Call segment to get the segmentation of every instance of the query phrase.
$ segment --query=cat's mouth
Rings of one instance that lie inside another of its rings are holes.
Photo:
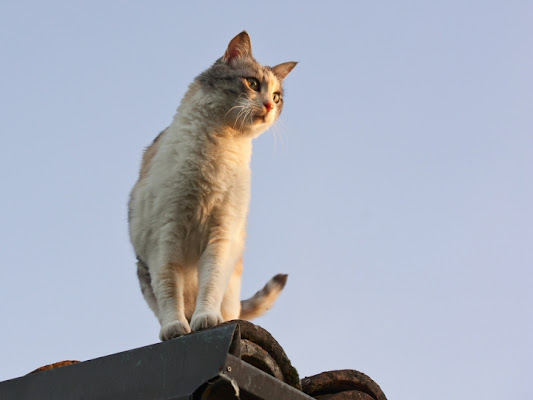
[[[267,123],[269,122],[268,119],[270,113],[268,112],[263,112],[255,115],[255,122]]]
[[[241,130],[245,129],[250,128],[254,130],[259,129],[266,129],[267,126],[273,123],[274,116],[271,111],[264,110],[256,109],[249,110],[249,113],[242,112],[237,115],[233,125]]]

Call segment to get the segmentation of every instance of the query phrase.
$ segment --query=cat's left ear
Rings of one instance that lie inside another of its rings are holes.
[[[292,70],[297,64],[297,62],[287,62],[275,66],[271,68],[273,72],[278,78],[278,79],[283,80]]]
[[[252,57],[252,50],[251,39],[249,35],[245,30],[231,40],[225,53],[223,59],[224,63],[229,63],[232,59],[236,58],[247,57]]]

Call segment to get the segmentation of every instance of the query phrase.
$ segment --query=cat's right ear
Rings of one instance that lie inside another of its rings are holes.
[[[244,57],[252,57],[252,50],[251,39],[249,35],[245,30],[236,36],[231,40],[225,53],[223,59],[224,62],[229,64],[232,59]]]
[[[272,67],[272,70],[277,77],[281,80],[285,79],[285,78],[292,70],[298,63],[296,62],[286,62]]]

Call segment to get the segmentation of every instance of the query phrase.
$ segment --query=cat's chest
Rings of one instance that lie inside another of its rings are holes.
[[[182,216],[192,224],[208,220],[213,214],[227,213],[236,215],[245,214],[248,206],[250,186],[250,171],[248,166],[229,161],[219,157],[206,158],[192,155],[182,160],[178,160],[174,165],[161,166],[161,173],[154,183],[153,188],[153,193],[159,200],[160,207],[165,208],[167,212],[173,212]]]
[[[156,157],[150,174],[151,184],[151,192],[156,200],[158,214],[174,215],[183,223],[190,225],[204,224],[213,217],[223,214],[232,215],[238,218],[246,215],[249,201],[250,181],[250,171],[249,164],[251,153],[251,143],[219,140],[189,142],[181,138],[181,140],[169,141],[162,146],[161,151]]]
[[[196,209],[204,214],[209,213],[218,208],[229,207],[237,207],[242,206],[238,199],[245,197],[249,190],[250,182],[250,177],[249,173],[246,169],[232,168],[225,165],[216,165],[205,163],[183,171],[175,176],[174,195],[179,202],[190,209]]]

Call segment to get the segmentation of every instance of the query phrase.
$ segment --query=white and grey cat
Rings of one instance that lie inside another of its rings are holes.
[[[164,340],[234,319],[250,319],[260,315],[272,306],[285,284],[288,275],[277,275],[252,297],[241,302],[240,295],[242,264],[250,195],[250,162],[252,151],[252,140],[270,127],[280,115],[283,105],[283,80],[295,66],[297,62],[287,62],[271,67],[263,66],[253,59],[250,36],[244,31],[231,40],[224,55],[194,80],[183,98],[171,125],[158,136],[144,153],[139,178],[132,191],[129,206],[129,223],[130,237],[138,259],[138,276],[144,297],[161,324],[160,339]]]

